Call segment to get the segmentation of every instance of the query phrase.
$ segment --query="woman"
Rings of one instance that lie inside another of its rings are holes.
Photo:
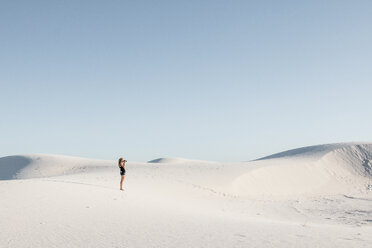
[[[122,158],[120,158],[118,162],[118,165],[120,169],[121,180],[120,183],[120,190],[123,190],[123,187],[122,187],[125,177],[125,165],[127,161]]]

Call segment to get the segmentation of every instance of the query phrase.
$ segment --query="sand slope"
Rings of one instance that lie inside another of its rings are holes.
[[[255,161],[236,163],[222,163],[174,158],[164,158],[145,163],[128,162],[124,193],[118,190],[120,177],[116,162],[45,154],[19,155],[0,158],[0,247],[368,247],[372,241],[372,194],[371,165],[372,143],[343,143],[306,147],[272,155]]]
[[[37,178],[44,177],[59,176],[69,174],[83,173],[88,170],[90,171],[99,168],[112,167],[113,163],[112,161],[105,161],[67,156],[44,154],[33,154],[29,155],[25,155],[9,156],[0,158],[0,180],[19,179]]]
[[[347,144],[332,144],[307,147],[288,151],[272,155],[249,163],[256,165],[253,169],[243,173],[233,182],[235,192],[239,194],[257,196],[280,196],[303,195],[319,195],[338,194],[367,191],[371,187],[372,169],[371,171],[372,153],[372,144],[367,143],[365,144],[345,143]]]

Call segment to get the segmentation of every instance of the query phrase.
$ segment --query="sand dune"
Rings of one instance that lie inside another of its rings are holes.
[[[68,156],[47,154],[32,154],[28,155],[19,155],[0,158],[0,179],[3,180],[36,178],[56,176],[79,173],[97,168],[108,167],[112,167],[114,161],[106,161]]]
[[[174,164],[187,163],[212,163],[211,161],[195,160],[188,159],[182,158],[160,158],[156,159],[148,161],[148,163],[170,163]]]
[[[371,178],[372,144],[368,143],[361,144],[353,143],[347,143],[343,144],[332,144],[306,147],[275,154],[249,163],[257,165],[253,169],[243,173],[233,182],[234,191],[238,194],[250,196],[279,196],[306,195],[320,195],[337,194],[357,192],[369,190]]]
[[[164,172],[181,178],[185,175],[189,175],[188,181],[231,194],[250,197],[279,197],[296,195],[339,194],[363,191],[369,188],[372,174],[371,166],[372,156],[372,143],[342,143],[340,144],[331,144],[306,147],[283,152],[245,163],[220,163],[179,158],[163,158],[152,160],[147,163],[137,163],[137,168],[144,168],[158,164],[167,165]],[[35,154],[31,155],[19,155],[0,158],[0,180],[40,178],[93,172],[98,169],[110,171],[116,168],[116,161],[107,161],[48,154]],[[176,164],[178,168],[171,168]]]
[[[175,247],[340,247],[368,247],[371,242],[372,221],[370,217],[372,213],[372,173],[371,169],[372,143],[343,143],[306,147],[279,153],[253,161],[236,163],[223,163],[174,158],[162,158],[143,163],[128,161],[124,193],[118,190],[120,178],[116,160],[109,161],[48,154],[17,155],[0,158],[0,196],[2,201],[0,205],[0,247]]]
[[[258,159],[256,160],[262,160],[278,158],[295,158],[299,157],[301,158],[316,159],[329,153],[338,150],[351,150],[361,148],[361,149],[370,150],[371,143],[360,143],[354,142],[356,143],[341,143],[327,144],[311,146],[288,150],[286,151],[274,154]]]

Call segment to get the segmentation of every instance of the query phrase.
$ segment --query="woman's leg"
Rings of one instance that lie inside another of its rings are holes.
[[[121,176],[120,186],[120,190],[123,190],[123,187],[122,187],[124,179],[125,179],[125,178],[124,174],[123,176]]]

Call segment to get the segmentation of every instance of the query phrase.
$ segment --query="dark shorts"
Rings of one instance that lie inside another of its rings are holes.
[[[122,176],[126,175],[125,174],[125,171],[121,171],[120,174]]]

